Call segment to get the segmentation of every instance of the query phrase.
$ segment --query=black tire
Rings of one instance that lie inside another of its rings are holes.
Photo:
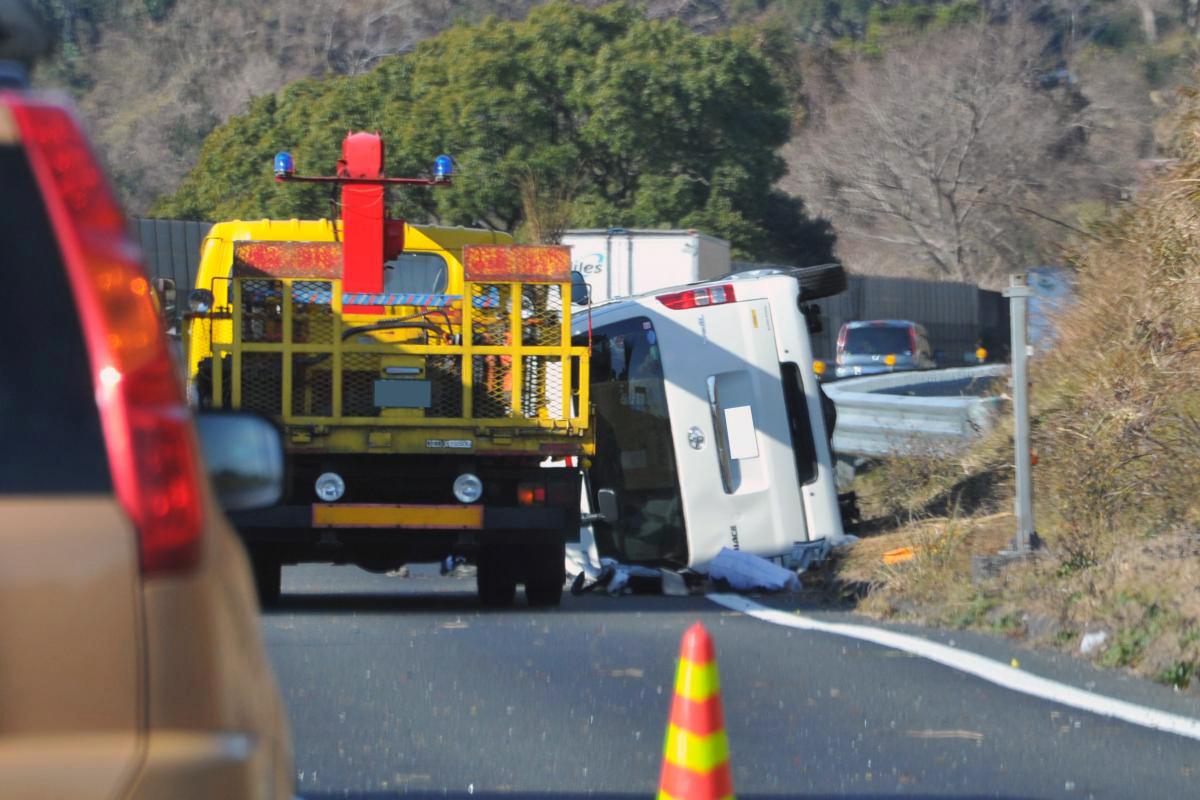
[[[481,605],[488,608],[510,608],[514,604],[516,591],[517,577],[510,557],[502,548],[488,548],[482,550],[479,555],[476,578],[478,595]]]
[[[282,564],[277,557],[267,554],[256,553],[251,555],[253,574],[260,605],[264,609],[271,608],[277,605],[280,599],[281,591],[281,580]]]
[[[531,547],[526,551],[526,564],[525,593],[529,607],[555,607],[560,606],[566,577],[565,564],[565,542],[560,541]]]
[[[194,383],[197,394],[198,407],[203,410],[211,409],[213,402],[213,357],[208,357],[201,360],[198,365]],[[224,358],[220,360],[222,372],[222,408],[227,409],[232,408],[232,359]]]
[[[848,284],[845,269],[839,264],[827,264],[799,269],[794,273],[801,286],[800,301],[806,302],[836,295],[846,290]]]

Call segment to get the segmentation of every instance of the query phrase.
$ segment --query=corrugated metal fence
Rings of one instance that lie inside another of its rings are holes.
[[[1006,358],[1009,322],[1007,303],[999,292],[985,290],[971,284],[884,277],[851,275],[846,292],[817,302],[823,313],[824,330],[813,337],[814,353],[818,358],[830,358],[835,354],[837,334],[842,323],[856,320],[889,319],[910,320],[925,325],[940,366],[968,363],[966,357],[981,344],[989,351],[989,358]]]
[[[847,290],[839,295],[817,301],[822,313],[823,331],[812,336],[815,357],[828,360],[835,356],[837,336],[842,323],[859,320],[894,319],[914,321],[925,326],[940,366],[949,367],[974,363],[969,357],[982,344],[989,352],[988,360],[1007,360],[1009,332],[1008,304],[999,292],[982,289],[972,284],[901,278],[849,275]],[[734,261],[735,271],[759,268],[763,265]]]
[[[1000,293],[981,289],[971,284],[910,279],[851,275],[847,292],[817,302],[823,313],[824,331],[813,336],[814,356],[828,360],[834,355],[838,330],[843,322],[868,319],[906,319],[925,325],[941,366],[951,366],[966,363],[964,357],[982,343],[989,352],[989,360],[1007,358],[1008,305]],[[185,293],[194,285],[202,242],[213,224],[207,222],[176,220],[135,219],[134,226],[141,243],[150,276],[173,279],[180,291]],[[747,269],[759,266],[738,262],[734,269]]]
[[[213,223],[179,220],[135,219],[133,223],[135,233],[140,241],[149,275],[154,278],[168,278],[174,280],[178,290],[183,297],[194,284],[199,262],[201,245]]]

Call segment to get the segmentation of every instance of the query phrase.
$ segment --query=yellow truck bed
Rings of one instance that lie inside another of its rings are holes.
[[[519,280],[468,281],[460,263],[462,248],[440,251],[451,265],[445,293],[361,296],[344,294],[338,277],[320,277],[320,267],[300,277],[246,276],[231,268],[236,248],[254,243],[248,237],[238,242],[218,241],[205,252],[227,266],[202,272],[217,302],[211,312],[194,320],[190,331],[192,388],[202,406],[256,411],[280,421],[289,450],[346,453],[424,453],[457,449],[481,454],[582,455],[590,453],[587,347],[571,347],[570,284],[526,275]],[[358,309],[379,302],[385,313],[360,314]],[[315,230],[296,230],[295,235],[312,236]]]

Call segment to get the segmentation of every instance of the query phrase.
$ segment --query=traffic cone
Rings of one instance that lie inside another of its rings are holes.
[[[713,643],[704,627],[698,622],[685,632],[682,640],[673,700],[668,726],[658,800],[730,800],[734,798],[727,739],[725,733],[720,700],[718,672]]]

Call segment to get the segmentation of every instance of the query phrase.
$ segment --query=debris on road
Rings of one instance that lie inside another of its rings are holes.
[[[626,594],[662,594],[670,596],[685,596],[691,593],[688,577],[683,573],[664,568],[651,568],[642,566],[622,564],[611,558],[602,558],[600,569],[589,566],[575,575],[571,588],[572,594],[578,596],[601,588],[611,596]],[[688,576],[698,578],[697,574],[688,572]]]
[[[599,568],[586,562],[572,580],[571,593],[577,596],[602,588],[609,595],[660,593],[667,596],[687,596],[713,582],[732,591],[799,591],[801,587],[799,575],[825,561],[834,547],[827,539],[810,542],[796,542],[789,554],[773,560],[739,550],[723,548],[709,564],[707,574],[690,570],[675,571],[669,569],[622,564],[611,558],[601,558]]]
[[[883,564],[890,565],[911,561],[915,558],[915,552],[912,547],[906,546],[897,548],[884,552],[882,556]]]
[[[606,591],[611,595],[615,596],[623,593],[627,587],[632,591],[636,591],[637,588],[654,589],[653,582],[660,582],[657,588],[661,589],[661,570],[634,565],[622,565],[611,559],[602,559],[602,564],[611,565],[613,569],[612,575],[606,586]],[[649,581],[649,585],[640,586]]]
[[[663,569],[661,570],[662,588],[663,594],[669,596],[686,596],[690,594],[690,590],[683,575],[674,571]]]
[[[1081,654],[1088,655],[1100,648],[1106,643],[1109,634],[1103,630],[1086,633],[1081,639],[1079,649]]]
[[[723,548],[709,564],[709,577],[715,581],[723,581],[736,591],[751,591],[755,590],[774,591],[799,591],[801,581],[796,573],[759,556],[743,551]]]
[[[797,573],[802,573],[826,560],[834,548],[828,539],[820,539],[815,541],[795,542],[790,553],[783,558],[783,566],[788,569]]]

